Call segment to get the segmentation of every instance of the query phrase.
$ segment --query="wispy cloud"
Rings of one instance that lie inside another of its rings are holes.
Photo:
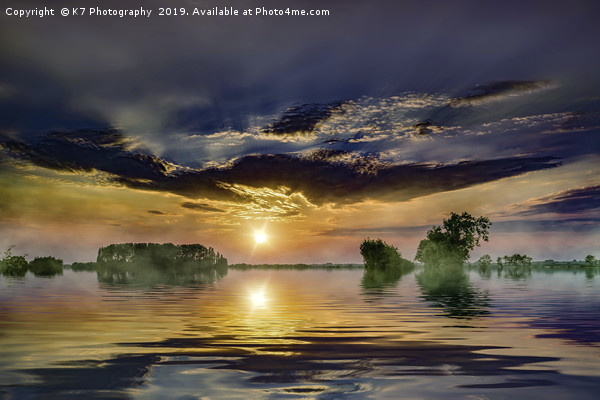
[[[520,212],[521,215],[533,215],[545,213],[566,214],[566,215],[592,213],[596,214],[600,212],[600,185],[574,189],[552,195],[533,201],[534,204],[528,205],[526,209]]]
[[[549,80],[531,80],[527,81],[501,81],[491,82],[475,86],[468,95],[451,99],[449,105],[452,107],[461,107],[472,106],[503,99],[512,96],[520,95],[554,87],[556,84]]]
[[[336,111],[340,111],[341,102],[330,104],[306,104],[299,106],[290,107],[277,119],[268,125],[262,132],[275,135],[298,134],[309,134],[314,131],[318,123],[328,118]]]
[[[503,233],[526,232],[534,233],[537,232],[589,232],[598,233],[600,230],[600,218],[567,218],[565,219],[551,219],[529,220],[506,220],[494,222],[491,228],[491,233]]]
[[[302,193],[294,191],[288,187],[280,186],[276,188],[264,187],[253,187],[237,183],[231,184],[221,183],[219,185],[229,190],[235,194],[238,201],[233,203],[228,203],[225,205],[230,213],[235,216],[242,219],[283,220],[287,220],[305,216],[308,210],[316,208]]]
[[[184,208],[195,211],[210,212],[223,212],[225,211],[221,209],[210,205],[206,203],[189,202],[185,202],[180,205]]]

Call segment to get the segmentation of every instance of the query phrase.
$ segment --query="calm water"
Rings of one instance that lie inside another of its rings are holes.
[[[0,399],[102,398],[115,399],[399,399],[597,399],[600,392],[600,276],[562,271],[512,275],[472,271],[443,283],[418,270],[400,278],[363,280],[363,270],[229,270],[226,276],[210,284],[172,285],[141,285],[100,282],[94,272],[68,272],[53,278],[0,278]]]

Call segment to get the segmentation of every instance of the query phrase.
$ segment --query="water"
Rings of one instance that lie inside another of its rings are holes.
[[[94,272],[69,272],[53,278],[0,278],[0,399],[341,399],[507,399],[596,399],[600,390],[600,278],[583,272],[559,271],[512,275],[472,271],[443,282],[418,270],[401,277],[371,281],[363,278],[363,270],[229,270],[227,275],[211,283],[137,285],[100,282]]]

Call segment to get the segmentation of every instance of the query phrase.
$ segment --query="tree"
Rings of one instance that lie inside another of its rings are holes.
[[[449,218],[443,220],[442,226],[435,226],[427,232],[426,239],[423,239],[420,243],[415,256],[415,260],[423,262],[427,265],[436,266],[444,264],[460,265],[469,258],[469,253],[475,246],[479,246],[481,240],[485,241],[489,241],[489,230],[491,223],[488,218],[483,216],[476,218],[465,212],[459,214],[452,212]]]
[[[98,249],[97,263],[135,263],[165,269],[181,266],[185,264],[192,264],[198,266],[227,266],[227,262],[226,258],[212,248],[198,244],[180,245],[175,245],[171,243],[158,244],[156,243],[125,243],[121,244],[113,244]]]
[[[63,260],[54,257],[48,256],[46,257],[37,257],[29,263],[29,270],[36,276],[53,276],[58,274],[62,274],[63,270]]]
[[[503,259],[503,264],[505,265],[516,266],[531,266],[532,260],[532,258],[527,256],[523,254],[523,255],[516,253],[518,254],[514,254],[511,256],[504,256]]]
[[[4,252],[4,254],[0,262],[0,271],[3,275],[8,276],[12,276],[21,277],[25,276],[28,270],[28,263],[25,258],[25,256],[12,256],[12,249],[16,246],[12,245]]]
[[[598,264],[598,260],[592,255],[587,255],[584,262],[586,266],[594,266]]]
[[[402,258],[400,253],[397,248],[386,243],[380,239],[372,240],[368,238],[360,244],[360,250],[366,270],[376,269],[381,270],[387,270],[395,267],[408,268],[414,266],[411,262]]]
[[[96,271],[97,267],[97,263],[95,262],[75,262],[71,264],[71,270],[76,272],[85,271]]]
[[[491,277],[492,270],[491,265],[493,261],[492,260],[491,256],[487,254],[484,255],[479,258],[478,263],[478,271],[481,277],[487,279]]]
[[[505,256],[501,258],[498,258],[499,272],[500,276],[500,270],[504,271],[504,277],[512,279],[525,279],[531,276],[531,270],[532,258],[524,254],[522,255],[517,253],[510,256]]]
[[[154,243],[125,243],[121,244],[111,244],[98,250],[97,262],[91,267],[97,271],[99,281],[107,283],[127,283],[146,284],[167,283],[171,284],[190,283],[209,283],[221,278],[227,274],[228,263],[226,258],[212,248],[198,244],[180,245],[169,243],[160,244]]]
[[[491,257],[487,254],[486,254],[482,256],[481,256],[478,262],[480,266],[489,266],[492,262],[492,261]]]

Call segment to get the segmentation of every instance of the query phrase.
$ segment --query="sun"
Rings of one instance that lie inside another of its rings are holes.
[[[260,244],[266,243],[267,239],[267,236],[264,231],[257,231],[254,234],[255,243]]]

